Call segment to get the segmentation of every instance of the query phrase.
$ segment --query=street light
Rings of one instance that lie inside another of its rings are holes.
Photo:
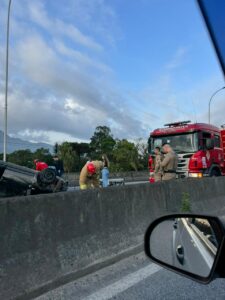
[[[3,160],[6,161],[7,145],[7,122],[8,104],[8,68],[9,62],[8,64],[9,54],[9,34],[10,20],[10,16],[11,0],[9,0],[8,7],[7,27],[7,31],[6,46],[6,68],[5,87],[5,105],[4,124],[4,143],[3,156]]]
[[[211,97],[209,101],[208,116],[208,120],[210,125],[210,108],[211,102],[214,96],[220,91],[224,89],[225,89],[225,86],[221,88],[214,92]]]

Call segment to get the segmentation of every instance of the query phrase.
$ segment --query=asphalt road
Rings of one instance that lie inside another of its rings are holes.
[[[215,299],[219,300],[225,299],[225,279],[218,279],[207,285],[203,285],[164,269],[152,263],[146,258],[144,252],[127,258],[115,264],[72,282],[36,298],[39,300],[79,300],[83,299],[90,300],[103,300],[110,299],[127,300],[138,299],[149,300],[166,299],[170,300],[179,299]]]

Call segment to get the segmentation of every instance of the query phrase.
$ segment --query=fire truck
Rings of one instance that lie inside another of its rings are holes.
[[[201,178],[207,176],[221,176],[225,175],[225,127],[219,128],[210,124],[200,123],[191,123],[191,121],[181,121],[183,122],[178,122],[166,124],[164,128],[155,129],[150,135],[148,142],[149,162],[150,182],[154,182],[154,148],[157,147],[161,148],[163,144],[167,143],[171,145],[171,146],[178,156],[177,178],[183,178],[188,177]]]

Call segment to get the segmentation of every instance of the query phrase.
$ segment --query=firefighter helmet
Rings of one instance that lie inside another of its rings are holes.
[[[87,169],[89,173],[94,174],[96,171],[96,169],[93,163],[90,162],[89,164],[88,162]]]

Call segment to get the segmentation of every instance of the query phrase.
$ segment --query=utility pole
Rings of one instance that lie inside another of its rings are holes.
[[[10,20],[10,16],[11,0],[9,0],[8,7],[7,25],[7,29],[6,48],[6,64],[5,89],[5,97],[4,122],[4,143],[3,156],[3,160],[6,161],[7,149],[7,134],[8,116],[8,79],[9,55],[9,38]]]

